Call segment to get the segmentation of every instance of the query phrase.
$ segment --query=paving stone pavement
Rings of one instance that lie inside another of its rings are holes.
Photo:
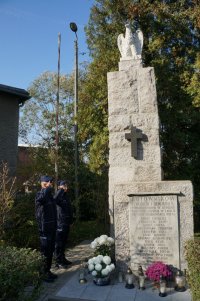
[[[85,284],[79,284],[78,279],[78,271],[56,294],[56,296],[48,300],[51,301],[65,301],[69,300],[73,301],[77,300],[103,301],[159,301],[163,299],[159,296],[159,289],[154,289],[151,282],[149,281],[145,283],[146,289],[142,291],[138,289],[137,282],[134,289],[125,289],[125,283],[119,283],[114,276],[111,282],[108,286],[97,286],[93,283],[92,278],[89,274],[87,277],[88,282]],[[164,299],[166,301],[191,301],[191,296],[189,290],[182,292],[176,292],[173,287],[173,285],[167,288],[167,295]]]
[[[116,278],[113,277],[110,285],[101,287],[94,285],[92,279],[90,275],[87,276],[88,282],[85,284],[79,284],[78,279],[78,270],[81,262],[86,258],[93,256],[93,252],[89,246],[90,241],[83,241],[82,243],[71,249],[67,250],[66,257],[73,262],[72,266],[66,270],[62,269],[52,269],[52,271],[58,275],[58,279],[53,283],[44,283],[42,289],[41,295],[37,301],[156,301],[163,300],[158,295],[158,291],[152,289],[152,282],[146,282],[146,290],[142,291],[136,288],[132,290],[125,289],[125,284],[117,282]],[[164,298],[165,301],[192,301],[191,295],[189,289],[186,292],[182,293],[175,292],[171,286],[168,290],[167,297]]]
[[[66,252],[66,256],[69,260],[73,262],[73,264],[67,269],[60,269],[52,268],[52,272],[58,275],[58,278],[52,283],[43,283],[40,296],[37,300],[38,301],[48,301],[50,297],[51,296],[55,295],[58,290],[64,286],[77,271],[78,270],[80,265],[86,257],[87,258],[88,258],[92,256],[93,252],[90,247],[90,241],[86,240],[81,243],[73,248],[68,249]]]

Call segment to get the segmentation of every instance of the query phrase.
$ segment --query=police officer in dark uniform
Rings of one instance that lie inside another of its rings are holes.
[[[53,282],[57,276],[50,271],[51,267],[53,254],[55,247],[55,238],[56,234],[57,220],[56,201],[53,196],[52,183],[53,179],[48,176],[41,176],[41,190],[36,194],[35,203],[35,211],[39,229],[40,243],[41,253],[44,258],[44,281],[49,282]]]
[[[67,189],[68,189],[66,181],[62,180],[58,182],[58,191],[57,191],[55,196],[57,207],[57,226],[56,237],[55,252],[56,266],[59,268],[67,268],[67,266],[71,264],[71,262],[65,258],[65,249],[71,224],[73,223],[73,217],[71,204],[67,193]]]

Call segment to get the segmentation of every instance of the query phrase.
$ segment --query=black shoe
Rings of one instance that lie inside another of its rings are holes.
[[[57,278],[58,278],[58,276],[50,271],[48,273],[49,277],[53,279],[53,280]]]
[[[68,267],[68,265],[64,263],[56,263],[56,268],[67,269]]]
[[[72,262],[65,258],[63,261],[64,264],[67,265],[71,265],[72,263]]]

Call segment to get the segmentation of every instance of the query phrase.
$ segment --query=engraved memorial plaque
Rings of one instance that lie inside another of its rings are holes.
[[[139,263],[146,266],[156,261],[161,261],[167,264],[171,264],[179,268],[179,231],[177,195],[134,195],[130,196],[129,205],[130,241],[130,246],[131,266],[136,269]]]

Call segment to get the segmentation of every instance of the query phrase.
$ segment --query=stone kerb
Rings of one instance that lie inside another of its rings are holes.
[[[187,267],[187,265],[184,256],[184,245],[187,240],[193,237],[193,189],[191,181],[161,181],[159,182],[149,182],[126,184],[116,184],[114,188],[114,207],[115,225],[116,253],[116,258],[117,262],[122,269],[125,268],[125,263],[130,256],[130,238],[129,217],[129,205],[130,199],[127,195],[134,194],[140,194],[141,192],[153,195],[160,194],[168,195],[177,193],[178,199],[178,214],[177,221],[179,229],[180,245],[180,268],[183,269]]]

